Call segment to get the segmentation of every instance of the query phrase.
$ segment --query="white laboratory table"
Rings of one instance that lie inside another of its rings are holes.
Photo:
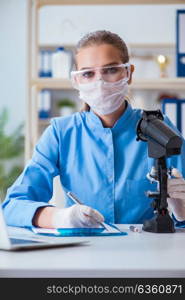
[[[121,278],[140,277],[138,278],[155,277],[174,277],[185,278],[185,229],[178,229],[175,233],[167,234],[161,234],[145,232],[138,233],[129,231],[129,225],[118,225],[121,229],[129,233],[125,236],[101,237],[85,237],[90,243],[72,247],[45,249],[14,252],[0,250],[0,277],[20,278],[25,277],[60,278],[97,278],[95,277],[109,278],[114,277]],[[21,235],[23,232],[29,236],[30,234],[26,229],[16,228],[9,228],[9,231],[13,237],[15,233]]]

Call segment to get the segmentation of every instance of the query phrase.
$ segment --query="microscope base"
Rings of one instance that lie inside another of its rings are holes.
[[[142,228],[144,231],[158,233],[173,233],[175,232],[174,223],[173,219],[170,217],[168,213],[167,213],[164,215],[157,213],[152,219],[148,220],[147,220],[143,223],[143,227]]]

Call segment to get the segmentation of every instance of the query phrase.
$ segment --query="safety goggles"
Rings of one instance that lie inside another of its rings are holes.
[[[100,79],[104,80],[106,82],[115,82],[124,78],[126,83],[129,79],[130,75],[130,63],[126,63],[124,64],[113,65],[102,67],[90,68],[78,71],[72,71],[71,74],[71,79],[74,86],[76,86],[79,84],[84,84],[93,82]]]

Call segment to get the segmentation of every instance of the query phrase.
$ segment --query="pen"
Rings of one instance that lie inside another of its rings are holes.
[[[115,226],[112,226],[110,223],[110,225],[103,222],[101,222],[95,221],[98,223],[108,231],[110,231],[110,226],[112,231],[113,228],[120,232],[122,231],[120,230]],[[72,193],[69,191],[68,190],[67,194],[74,202],[78,204],[83,205],[81,201]]]
[[[75,203],[82,205],[81,201],[73,194],[72,193],[68,191],[67,194]]]

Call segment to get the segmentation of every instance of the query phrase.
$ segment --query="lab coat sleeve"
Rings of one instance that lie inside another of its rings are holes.
[[[33,225],[32,222],[33,217],[36,211],[40,207],[49,206],[49,201],[52,197],[53,191],[53,178],[59,174],[59,161],[59,141],[57,133],[57,123],[55,119],[53,119],[51,124],[44,132],[36,146],[34,152],[32,158],[25,167],[21,175],[17,179],[11,187],[7,190],[7,194],[5,200],[2,205],[4,212],[5,220],[7,225],[14,226],[28,227]]]

